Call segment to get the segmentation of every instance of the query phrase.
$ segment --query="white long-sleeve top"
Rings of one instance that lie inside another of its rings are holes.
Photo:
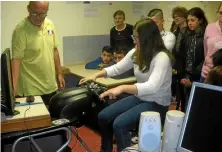
[[[136,96],[142,100],[147,101],[155,102],[159,104],[164,106],[168,106],[170,104],[171,100],[171,91],[172,73],[172,69],[171,62],[169,58],[166,53],[162,52],[158,53],[152,60],[148,71],[143,73],[139,70],[139,66],[138,65],[133,63],[132,56],[136,49],[132,49],[121,61],[114,65],[106,68],[104,69],[107,73],[107,77],[110,77],[118,75],[125,72],[132,68],[134,69],[134,74],[136,78],[137,82],[135,84],[139,93]]]

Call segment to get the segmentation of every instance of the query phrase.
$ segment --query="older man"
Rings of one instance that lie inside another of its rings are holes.
[[[60,63],[58,48],[58,43],[55,30],[54,24],[50,20],[46,18],[49,6],[49,2],[39,1],[31,1],[27,7],[29,15],[17,25],[13,33],[12,40],[12,69],[13,83],[14,95],[27,96],[27,100],[33,100],[32,96],[39,95],[41,96],[45,104],[49,104],[48,103],[50,99],[56,92],[58,88],[62,90],[65,86],[65,82],[63,77],[62,70]],[[57,84],[57,79],[58,81],[58,87]]]
[[[162,10],[160,9],[154,8],[156,9],[152,9],[148,14],[148,17],[152,19],[157,25],[158,27],[163,40],[166,48],[170,51],[172,52],[173,49],[175,45],[176,39],[175,35],[172,33],[164,30],[164,25],[163,27],[164,21],[164,19]]]

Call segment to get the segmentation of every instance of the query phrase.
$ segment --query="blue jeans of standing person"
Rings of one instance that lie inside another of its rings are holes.
[[[113,133],[115,136],[117,147],[117,151],[119,152],[128,147],[131,145],[131,138],[130,131],[131,129],[135,129],[139,124],[140,114],[145,111],[155,111],[160,113],[162,123],[164,123],[164,121],[165,115],[168,110],[168,106],[164,106],[160,105],[155,102],[143,101],[138,98],[135,96],[130,96],[120,100],[104,109],[98,114],[98,121],[101,133],[101,148],[102,152],[112,152],[113,148],[113,143],[112,145],[113,137]]]

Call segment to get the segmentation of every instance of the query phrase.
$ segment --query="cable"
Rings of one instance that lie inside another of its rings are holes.
[[[77,127],[71,126],[74,127],[75,131],[76,129],[76,134],[74,133],[71,127],[68,127],[74,136],[76,136],[76,141],[74,145],[72,146],[71,150],[73,150],[76,145],[78,141],[78,136],[79,138],[78,134],[78,130],[75,128]]]
[[[29,109],[30,111],[31,105],[31,103],[29,103],[29,105],[27,109],[25,110],[24,115],[24,124],[26,128],[26,130],[28,133],[29,134],[29,132],[28,128],[26,124],[25,117],[26,119],[26,113]],[[29,144],[31,152],[33,152],[32,145],[31,140],[30,142],[31,135],[29,135],[29,140]]]
[[[79,138],[78,131],[76,130],[77,133],[74,133],[71,129],[71,131],[76,137],[78,141],[79,139],[80,144],[85,148],[87,152],[92,152],[86,144],[81,138],[80,136]],[[72,147],[74,148],[76,145],[76,144]],[[75,129],[77,128],[75,127],[74,127]],[[69,127],[69,129],[70,129],[70,128]],[[76,142],[77,144],[77,141]]]

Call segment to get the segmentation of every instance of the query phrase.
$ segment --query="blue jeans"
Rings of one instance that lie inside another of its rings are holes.
[[[113,143],[112,145],[113,138],[113,134],[115,135],[117,147],[117,151],[119,152],[128,147],[131,145],[131,141],[130,130],[133,129],[137,128],[138,124],[139,124],[140,114],[145,111],[155,111],[160,112],[162,124],[164,121],[165,115],[168,110],[168,106],[164,106],[160,105],[155,102],[143,101],[138,98],[135,96],[130,96],[125,98],[124,98],[109,106],[103,110],[98,114],[98,123],[100,127],[101,135],[101,148],[102,152],[112,152],[113,148]]]

